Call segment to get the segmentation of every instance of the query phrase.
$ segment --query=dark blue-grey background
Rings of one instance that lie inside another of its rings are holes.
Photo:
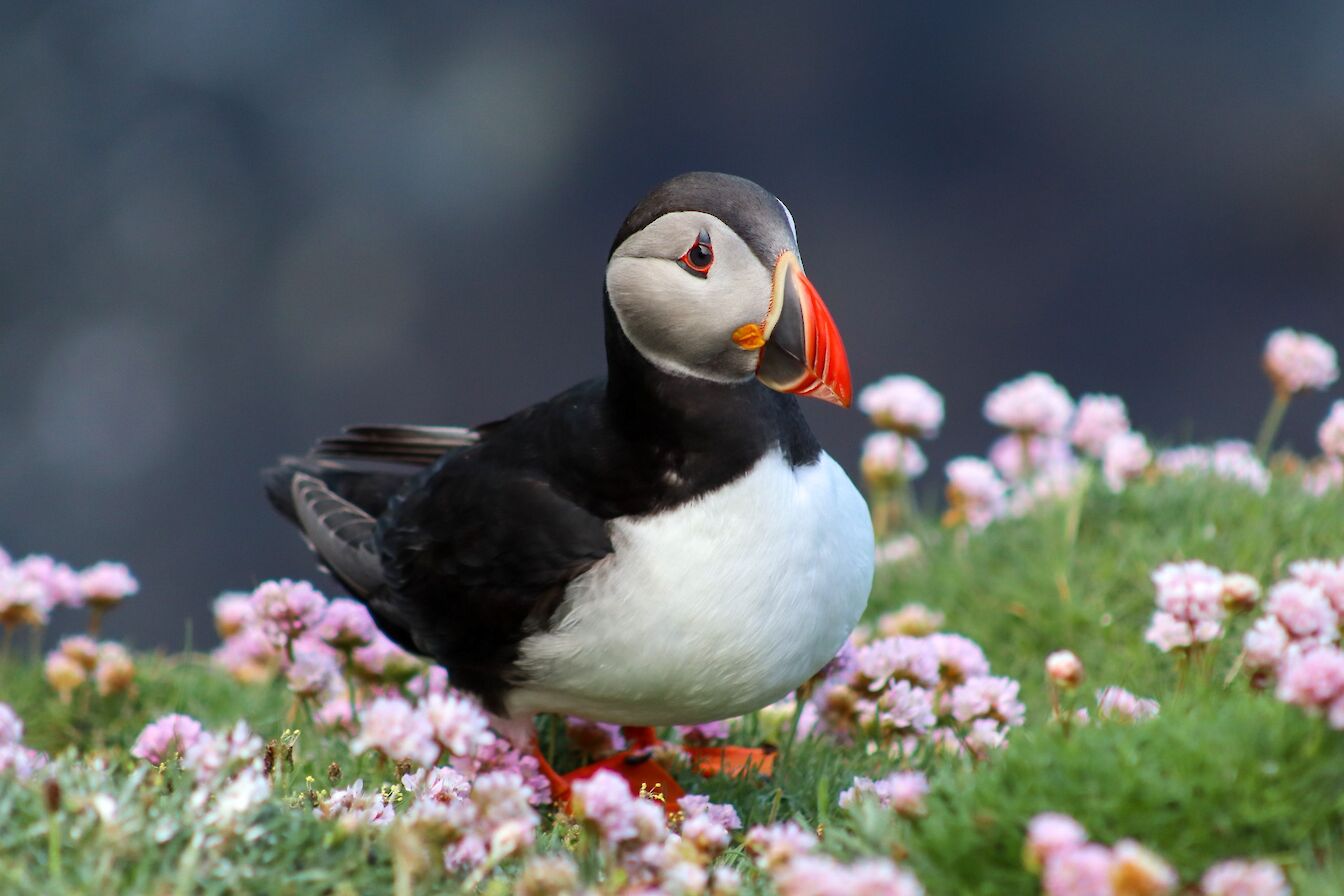
[[[206,630],[208,601],[221,589],[311,571],[304,550],[263,502],[254,471],[273,457],[350,421],[474,422],[493,418],[602,370],[599,302],[605,252],[624,213],[654,183],[689,168],[721,169],[757,179],[791,206],[811,275],[841,326],[858,383],[898,370],[922,375],[946,394],[949,419],[932,459],[985,449],[992,434],[978,412],[989,387],[1031,369],[1049,370],[1073,391],[1112,390],[1127,398],[1137,424],[1162,438],[1252,435],[1268,397],[1257,356],[1269,329],[1292,324],[1344,344],[1344,6],[1337,4],[877,4],[869,9],[793,4],[533,5],[163,0],[110,3],[0,2],[0,543],[13,552],[45,551],[80,565],[105,557],[129,561],[145,589],[109,626],[138,644],[180,644],[186,616]],[[866,427],[859,415],[816,405],[808,410],[829,451],[851,465]],[[1328,401],[1314,394],[1291,409],[1287,437],[1305,446]]]

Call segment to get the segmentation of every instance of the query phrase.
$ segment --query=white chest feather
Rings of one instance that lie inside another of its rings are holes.
[[[873,570],[873,537],[866,503],[840,467],[824,453],[817,463],[793,470],[777,451],[766,456],[742,478],[668,513],[612,521],[614,553],[569,585],[557,625],[522,642],[520,665],[531,682],[509,696],[510,715],[556,712],[630,725],[690,724],[740,715],[777,700],[802,683],[834,655],[859,618],[870,592]]]

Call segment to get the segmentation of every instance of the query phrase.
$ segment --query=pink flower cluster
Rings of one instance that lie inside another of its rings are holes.
[[[944,404],[942,396],[922,379],[908,375],[891,375],[862,389],[858,398],[859,408],[872,419],[875,426],[913,438],[928,438],[934,436],[943,422]]]
[[[1340,651],[1341,621],[1344,617],[1344,558],[1335,561],[1315,559],[1297,561],[1288,566],[1289,578],[1275,584],[1268,592],[1264,614],[1256,620],[1243,638],[1243,663],[1257,686],[1266,687],[1275,682],[1277,698],[1325,716],[1332,727],[1344,729],[1344,651]]]
[[[1220,638],[1223,632],[1222,623],[1225,617],[1225,576],[1220,570],[1200,561],[1161,564],[1151,575],[1155,587],[1157,607],[1145,636],[1146,640],[1164,652],[1188,648]]]
[[[1288,395],[1309,389],[1322,390],[1332,384],[1339,376],[1338,360],[1335,348],[1316,335],[1283,328],[1272,333],[1266,343],[1263,358],[1263,367],[1277,390]]]
[[[1029,822],[1024,849],[1024,862],[1029,869],[1042,875],[1042,892],[1048,896],[1119,896],[1123,894],[1143,894],[1147,896],[1165,896],[1176,892],[1181,883],[1175,869],[1158,854],[1134,840],[1122,840],[1110,847],[1090,841],[1083,826],[1070,816],[1058,813],[1042,813]],[[1287,896],[1290,892],[1281,869],[1269,862],[1236,859],[1215,864],[1204,874],[1198,892],[1204,896]]]
[[[1069,432],[1069,438],[1073,445],[1094,458],[1102,458],[1110,441],[1115,437],[1130,432],[1130,423],[1125,403],[1120,397],[1111,395],[1089,394],[1080,397]]]
[[[885,896],[922,896],[924,888],[913,874],[887,859],[866,859],[847,865],[817,852],[818,838],[793,822],[753,827],[746,835],[744,846],[758,868],[770,879],[781,896],[850,896],[854,894],[881,894]]]
[[[1193,475],[1210,476],[1244,485],[1261,494],[1268,492],[1271,477],[1268,469],[1256,456],[1253,447],[1248,443],[1238,440],[1222,440],[1212,446],[1190,445],[1165,450],[1159,453],[1156,464],[1160,473],[1174,477]]]
[[[0,625],[9,626],[20,625],[45,626],[53,609],[62,606],[75,608],[87,606],[100,610],[109,609],[138,591],[139,585],[124,564],[100,562],[80,572],[46,555],[31,555],[14,562],[7,553],[0,549]]]
[[[1158,702],[1150,698],[1141,698],[1122,688],[1115,686],[1108,686],[1098,691],[1096,695],[1098,716],[1103,720],[1126,723],[1132,723],[1152,718],[1158,715],[1160,708]]]
[[[1058,436],[1064,433],[1073,414],[1074,404],[1067,391],[1046,373],[1035,372],[1001,385],[991,392],[984,402],[984,415],[991,423],[1016,432],[1047,436]]]
[[[840,807],[849,808],[862,802],[869,801],[903,816],[911,818],[922,816],[926,812],[925,800],[930,786],[924,773],[913,771],[897,771],[877,781],[864,777],[856,777],[851,786],[840,794],[838,801]]]
[[[971,457],[956,458],[946,468],[949,509],[944,521],[949,525],[965,524],[979,530],[1000,517],[1026,515],[1041,505],[1071,498],[1086,483],[1085,467],[1074,449],[1099,460],[1109,489],[1118,493],[1130,482],[1143,476],[1152,464],[1153,454],[1142,434],[1131,431],[1125,403],[1116,395],[1085,395],[1075,407],[1066,390],[1045,374],[1035,373],[997,387],[985,400],[985,415],[992,422],[1012,431],[993,442],[985,460]]]
[[[47,655],[44,665],[44,673],[47,680],[58,693],[62,702],[69,702],[74,692],[92,677],[98,695],[103,697],[130,691],[134,684],[135,667],[130,653],[122,644],[112,641],[97,642],[86,636],[78,635],[62,639],[57,648]]]
[[[215,625],[224,641],[214,653],[214,660],[241,682],[261,682],[283,673],[294,694],[324,705],[318,713],[331,722],[348,723],[349,694],[346,680],[352,677],[373,686],[403,682],[419,671],[422,665],[379,632],[365,606],[349,598],[328,599],[306,582],[283,580],[264,582],[252,593],[227,593],[215,600]]]
[[[732,831],[742,826],[735,809],[729,805],[714,804],[702,796],[690,795],[681,798],[680,811],[667,817],[660,801],[633,795],[622,777],[604,769],[591,777],[574,783],[572,803],[573,816],[593,832],[609,874],[617,871],[630,883],[632,892],[701,892],[711,889],[735,891],[739,882],[734,870],[710,866],[730,845]]]
[[[902,477],[908,480],[920,477],[927,470],[927,461],[917,442],[904,436],[893,433],[884,432],[870,435],[864,441],[860,464],[863,474],[868,480],[880,482],[898,477]]]
[[[949,507],[947,521],[953,524],[964,523],[974,530],[983,529],[1004,513],[1008,488],[991,463],[975,457],[960,457],[950,461],[946,468],[947,484],[947,496]]]
[[[1320,425],[1317,432],[1318,443],[1324,455],[1336,459],[1344,459],[1344,400],[1337,400],[1332,405],[1326,418]]]
[[[23,746],[24,725],[21,719],[8,704],[0,703],[0,775],[11,774],[21,780],[28,779],[47,764],[48,759],[45,755]]]
[[[976,756],[1003,745],[1009,729],[1022,725],[1025,714],[1016,680],[991,675],[988,661],[977,644],[959,635],[936,633],[920,637],[899,635],[862,643],[852,640],[815,689],[801,716],[800,727],[804,732],[830,735],[844,741],[870,740],[898,753],[908,752],[925,739],[954,752],[969,748]]]

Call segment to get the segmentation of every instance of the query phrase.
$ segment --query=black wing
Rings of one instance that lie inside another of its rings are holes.
[[[493,459],[485,444],[459,452],[437,465],[395,498],[377,527],[387,606],[383,611],[410,633],[418,649],[447,667],[454,685],[478,693],[492,708],[499,709],[504,694],[516,681],[514,667],[521,639],[545,626],[563,597],[568,583],[613,551],[604,521],[565,497],[542,473]]]

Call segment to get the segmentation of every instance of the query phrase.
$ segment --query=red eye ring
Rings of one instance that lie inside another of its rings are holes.
[[[678,260],[678,264],[690,273],[703,279],[707,277],[714,260],[714,254],[709,235],[706,229],[701,228],[696,241]]]

